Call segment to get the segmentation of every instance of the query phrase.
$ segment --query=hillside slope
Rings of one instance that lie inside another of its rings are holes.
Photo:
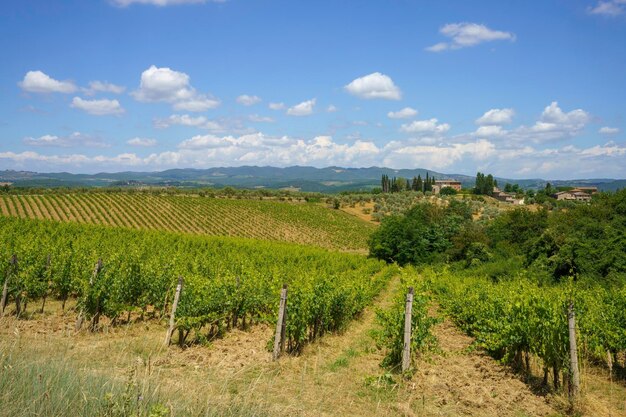
[[[5,195],[0,198],[0,215],[108,225],[140,229],[164,230],[206,235],[243,237],[305,244],[346,251],[364,251],[367,245],[367,238],[375,226],[343,212],[312,204],[269,201],[202,198],[188,195],[178,196],[165,196],[142,193],[76,193],[36,195]]]

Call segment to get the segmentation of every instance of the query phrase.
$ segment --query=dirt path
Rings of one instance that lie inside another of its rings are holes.
[[[300,357],[284,356],[278,363],[271,362],[265,346],[272,335],[273,329],[261,325],[250,332],[235,331],[215,343],[208,354],[191,348],[180,355],[175,354],[174,362],[198,363],[218,370],[221,381],[229,381],[228,388],[222,387],[222,391],[237,392],[276,415],[303,416],[553,416],[560,415],[546,403],[546,399],[532,393],[528,386],[506,368],[484,354],[468,350],[473,340],[460,332],[447,320],[436,326],[435,333],[439,341],[441,352],[418,360],[418,370],[411,381],[402,381],[400,376],[390,374],[379,366],[385,353],[377,348],[371,333],[377,326],[375,319],[376,308],[388,308],[400,284],[398,277],[392,280],[373,305],[342,334],[329,335],[307,346]]]
[[[285,356],[273,363],[266,344],[272,337],[273,329],[266,325],[253,326],[249,331],[234,330],[207,346],[196,346],[183,350],[173,347],[162,350],[164,327],[157,323],[140,323],[96,334],[84,333],[73,335],[73,314],[63,317],[53,313],[42,320],[12,322],[0,331],[1,336],[19,335],[24,345],[44,356],[52,356],[55,351],[63,352],[63,360],[71,361],[79,368],[96,373],[105,373],[123,381],[130,365],[140,363],[142,367],[169,396],[182,397],[194,404],[219,405],[244,402],[275,416],[541,416],[558,415],[543,398],[535,395],[516,376],[487,356],[467,349],[473,341],[445,320],[434,329],[442,351],[417,360],[417,372],[410,381],[404,381],[379,366],[385,353],[377,348],[371,331],[377,328],[375,309],[389,307],[400,286],[400,278],[394,278],[371,306],[341,334],[328,335],[307,346],[299,357]],[[50,308],[58,309],[52,302]]]
[[[407,415],[434,416],[455,416],[459,415],[494,416],[549,416],[560,415],[547,402],[545,398],[534,394],[526,384],[520,380],[518,376],[482,352],[469,349],[473,339],[461,333],[449,320],[445,320],[436,326],[435,333],[440,344],[441,354],[432,355],[428,360],[422,360],[418,365],[418,370],[412,380],[414,394],[409,399],[413,413]]]
[[[187,349],[183,352],[173,350],[155,365],[176,369],[183,365],[212,369],[217,375],[216,385],[211,389],[214,394],[226,392],[237,395],[270,411],[271,415],[298,416],[379,416],[398,415],[395,410],[381,404],[381,393],[369,390],[366,383],[368,379],[375,380],[383,371],[379,366],[383,354],[375,348],[370,332],[374,325],[376,308],[387,307],[400,282],[396,277],[379,296],[372,307],[366,309],[360,318],[351,323],[344,333],[325,336],[319,340],[306,346],[301,355],[297,357],[285,355],[277,362],[273,362],[266,346],[273,334],[273,329],[268,326],[256,326],[250,331],[231,331],[222,339],[215,341],[209,350],[201,347]],[[393,396],[393,392],[382,392],[385,397]]]

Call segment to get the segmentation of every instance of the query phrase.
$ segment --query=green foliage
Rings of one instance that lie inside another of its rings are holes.
[[[504,189],[505,192],[510,193],[518,193],[522,192],[522,190],[519,185],[518,183],[514,184],[506,183]]]
[[[450,187],[444,187],[440,190],[439,194],[443,196],[448,195],[456,195],[459,193],[454,188]]]
[[[481,242],[472,242],[467,248],[465,255],[465,259],[468,266],[473,265],[480,263],[486,262],[492,259],[492,255],[485,244]]]
[[[577,278],[609,285],[618,286],[626,284],[626,209],[626,189],[612,195],[606,194],[595,197],[591,204],[577,205],[570,209],[553,213],[546,225],[546,227],[526,249],[526,265],[536,270],[544,270],[552,280],[559,281],[573,273]]]
[[[0,195],[0,214],[13,216],[93,224],[99,224],[138,229],[164,230],[202,235],[232,236],[298,243],[343,250],[364,250],[367,245],[367,239],[374,226],[339,210],[330,210],[322,205],[262,200],[243,199],[246,195],[243,190],[233,194],[232,189],[223,191],[219,198],[204,198],[190,194],[169,194],[157,189],[154,193],[144,192],[105,192],[45,193],[41,195],[18,194],[12,195]],[[270,194],[267,198],[292,199],[288,194]],[[265,197],[260,190],[255,196]]]
[[[486,233],[483,225],[475,222],[465,222],[459,230],[458,233],[451,238],[452,245],[448,251],[448,253],[453,261],[465,261],[471,263],[473,254],[476,253],[477,247],[476,245],[480,245],[486,248],[490,241]],[[481,258],[480,260],[485,260]]]
[[[289,284],[287,340],[292,351],[299,351],[305,343],[327,332],[341,329],[367,305],[395,271],[382,262],[355,255],[302,246],[233,238],[211,238],[154,231],[136,231],[124,229],[0,217],[0,257],[5,263],[14,252],[19,261],[15,278],[8,281],[12,300],[38,298],[49,281],[52,295],[62,299],[72,296],[77,297],[79,309],[89,318],[107,317],[114,323],[123,318],[124,313],[139,311],[145,314],[150,306],[152,316],[160,317],[172,301],[178,276],[184,276],[184,284],[177,313],[177,325],[183,336],[182,342],[207,339],[230,327],[243,327],[252,321],[274,321],[278,308],[280,289],[283,283]],[[94,274],[97,259],[103,259],[103,268]],[[46,265],[49,254],[51,260],[49,269]]]
[[[402,270],[402,290],[396,294],[392,307],[384,310],[380,309],[376,311],[377,320],[381,327],[376,336],[378,346],[386,348],[386,355],[382,362],[383,366],[396,369],[401,365],[404,342],[404,328],[406,297],[406,289],[409,285],[414,287],[414,292],[412,308],[411,339],[411,349],[412,357],[436,347],[437,343],[436,338],[432,332],[432,327],[438,322],[437,318],[428,315],[428,309],[430,299],[426,292],[422,290],[422,285],[414,269],[409,267]]]
[[[598,360],[604,360],[607,351],[616,352],[626,352],[626,291],[583,287],[570,280],[565,284],[554,286],[540,286],[521,274],[517,279],[496,282],[477,275],[475,270],[462,273],[454,273],[447,269],[436,271],[431,267],[421,271],[429,286],[435,293],[439,302],[461,328],[476,339],[476,343],[497,358],[520,367],[522,355],[534,354],[541,360],[544,368],[559,371],[567,371],[569,364],[569,342],[567,322],[567,306],[571,297],[575,305],[581,355]]]
[[[514,251],[518,251],[540,236],[548,225],[548,212],[545,210],[540,210],[536,212],[531,211],[525,208],[517,208],[504,212],[496,218],[487,227],[486,232],[494,246],[499,245],[507,246]]]
[[[494,188],[497,184],[492,175],[488,174],[486,177],[484,173],[478,172],[476,178],[475,184],[474,193],[480,195],[487,195],[491,196],[493,194]]]
[[[452,244],[451,239],[460,229],[463,224],[471,219],[471,210],[468,204],[460,201],[451,201],[448,206],[443,207],[427,202],[417,205],[410,209],[403,215],[385,217],[379,228],[372,234],[369,244],[371,256],[390,262],[396,262],[402,266],[409,263],[416,264],[428,262],[434,259],[436,255],[445,252]]]

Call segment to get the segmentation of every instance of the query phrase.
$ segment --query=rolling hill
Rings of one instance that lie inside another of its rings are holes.
[[[171,196],[137,192],[117,192],[113,193],[89,192],[85,193],[50,193],[39,195],[4,195],[0,197],[0,215],[116,226],[129,228],[164,230],[203,235],[232,236],[306,244],[338,250],[363,252],[367,246],[367,238],[375,226],[341,211],[329,209],[319,204],[270,201],[205,198],[189,195]]]
[[[18,187],[99,187],[122,186],[170,186],[194,188],[203,187],[223,188],[228,186],[243,188],[297,189],[301,191],[312,192],[334,193],[344,191],[367,190],[380,186],[380,176],[412,178],[419,175],[423,177],[427,175],[440,179],[452,179],[460,181],[465,188],[474,187],[475,177],[461,174],[445,173],[423,169],[393,169],[381,167],[357,168],[328,167],[324,168],[297,166],[282,168],[274,167],[242,166],[240,167],[220,167],[204,169],[172,169],[159,172],[126,172],[87,174],[57,173],[40,173],[28,171],[0,171],[0,182],[9,182]],[[544,187],[548,181],[557,186],[596,186],[601,190],[612,191],[625,187],[626,180],[603,179],[556,180],[534,179],[511,179],[496,177],[499,184],[504,185],[505,183],[518,184],[523,188],[536,188]]]

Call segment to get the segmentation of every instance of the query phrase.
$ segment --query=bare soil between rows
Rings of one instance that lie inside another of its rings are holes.
[[[4,319],[0,326],[0,346],[18,337],[23,346],[38,350],[43,357],[59,349],[83,371],[109,375],[115,379],[123,378],[129,366],[139,363],[159,378],[159,385],[172,395],[185,395],[193,400],[219,403],[244,400],[278,416],[548,416],[560,414],[549,404],[549,398],[537,395],[516,374],[481,352],[469,348],[473,340],[463,334],[446,318],[434,328],[440,351],[424,355],[417,360],[415,373],[409,381],[380,367],[385,352],[377,348],[372,332],[377,326],[375,312],[377,308],[388,308],[400,285],[396,277],[375,301],[374,305],[368,308],[341,333],[327,335],[308,345],[299,356],[284,355],[279,361],[273,362],[266,343],[272,338],[274,328],[265,324],[256,325],[247,330],[234,330],[204,346],[194,346],[184,349],[173,346],[167,349],[162,348],[165,326],[154,321],[109,328],[94,334],[84,331],[73,335],[74,317],[71,310],[63,317],[53,301],[46,315],[29,320]]]

